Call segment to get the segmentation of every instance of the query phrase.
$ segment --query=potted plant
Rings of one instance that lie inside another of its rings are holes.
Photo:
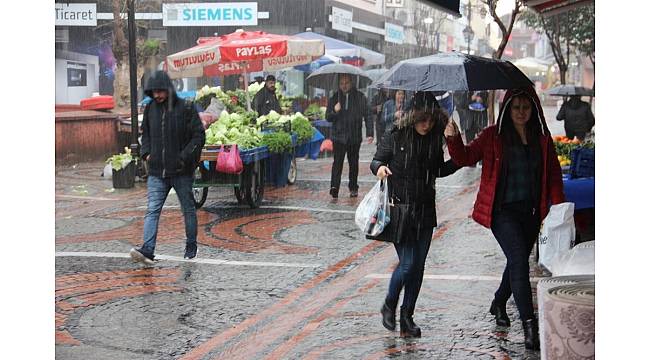
[[[114,188],[130,188],[134,187],[136,167],[131,154],[131,149],[125,146],[125,152],[109,157],[106,161],[106,163],[110,163],[112,168],[112,179]]]

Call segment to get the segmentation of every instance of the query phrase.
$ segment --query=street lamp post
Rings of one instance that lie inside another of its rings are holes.
[[[139,157],[139,148],[138,139],[139,131],[137,103],[137,68],[136,49],[135,6],[135,0],[128,0],[128,17],[127,24],[128,30],[129,52],[128,50],[129,58],[130,92],[132,136],[130,147],[133,155],[136,159]]]

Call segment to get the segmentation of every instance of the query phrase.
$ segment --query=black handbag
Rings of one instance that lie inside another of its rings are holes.
[[[409,204],[394,203],[392,200],[389,206],[390,218],[390,222],[381,233],[375,236],[366,235],[366,239],[396,243],[400,243],[404,240],[409,224],[409,220],[412,216],[412,206]]]

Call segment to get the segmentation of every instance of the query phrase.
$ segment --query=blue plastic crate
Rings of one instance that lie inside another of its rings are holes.
[[[580,147],[571,151],[571,158],[570,177],[572,178],[595,177],[595,149],[591,149],[582,147]]]

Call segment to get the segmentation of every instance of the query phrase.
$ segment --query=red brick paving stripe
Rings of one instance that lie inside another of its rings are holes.
[[[123,220],[127,223],[123,226],[117,228],[99,232],[79,235],[57,237],[54,241],[58,244],[62,244],[120,240],[125,240],[134,245],[140,244],[142,241],[145,211],[119,211],[102,217]],[[185,241],[185,231],[182,213],[179,209],[164,209],[161,214],[159,222],[159,230],[157,240],[158,244],[180,243]],[[201,232],[202,227],[215,219],[216,215],[200,210],[197,214],[198,227]]]
[[[310,280],[289,294],[283,299],[253,316],[245,320],[236,326],[219,334],[193,349],[182,357],[181,360],[193,360],[200,359],[213,350],[226,342],[230,339],[242,333],[259,322],[276,314],[294,302],[311,289],[315,287],[327,279],[341,269],[347,266],[355,260],[380,246],[380,242],[371,242],[359,251],[333,265]]]
[[[326,289],[320,293],[320,298],[313,297],[305,301],[311,301],[311,304],[304,304],[298,309],[288,309],[286,313],[274,320],[272,325],[268,325],[265,329],[258,330],[255,343],[248,339],[243,343],[236,344],[229,349],[229,357],[244,358],[249,358],[253,357],[276,339],[288,333],[302,320],[311,316],[322,306],[345,289],[351,286],[361,278],[355,279],[358,273],[363,273],[368,268],[375,267],[384,260],[385,263],[389,257],[393,257],[392,251],[388,248],[379,254],[380,256],[375,256],[372,260],[362,264],[357,268],[328,284]],[[461,215],[459,211],[445,213],[447,219],[451,218],[455,218]],[[472,188],[472,184],[460,192],[464,195],[469,193],[468,188]],[[463,196],[463,200],[468,201],[467,196]],[[309,331],[315,331],[314,327]],[[382,268],[386,268],[383,263]],[[458,201],[457,197],[454,201]]]
[[[279,360],[284,359],[287,354],[294,348],[305,338],[313,333],[320,325],[324,321],[335,316],[337,312],[353,299],[365,293],[370,289],[378,285],[380,280],[378,279],[372,279],[369,283],[359,289],[357,293],[341,300],[331,307],[327,309],[319,316],[310,322],[296,335],[289,339],[279,346],[270,354],[265,358],[268,360]]]
[[[117,289],[99,292],[97,293],[89,294],[78,297],[83,303],[76,307],[84,307],[102,304],[118,298],[129,297],[134,297],[151,293],[164,292],[173,292],[182,290],[182,287],[169,286],[139,285],[141,286],[131,286],[127,288]]]
[[[112,271],[88,273],[82,273],[58,276],[55,281],[57,290],[65,289],[74,286],[81,282],[103,281],[123,277],[160,276],[168,276],[172,275],[177,276],[181,273],[178,268],[144,268],[142,269],[137,269],[121,271]]]
[[[64,330],[60,331],[59,330],[55,331],[55,344],[57,345],[61,344],[68,345],[81,345],[81,343],[70,335],[68,331]]]
[[[251,359],[256,357],[259,352],[264,352],[267,347],[280,338],[297,331],[297,326],[303,321],[312,317],[317,314],[327,310],[327,305],[343,293],[363,280],[367,274],[375,272],[387,267],[389,262],[394,261],[394,249],[386,247],[369,261],[363,262],[356,267],[324,284],[320,290],[313,293],[300,302],[287,307],[271,322],[256,330],[256,336],[245,339],[231,346],[227,350],[229,359]]]
[[[56,290],[54,295],[58,298],[67,298],[76,295],[80,295],[91,292],[95,292],[98,290],[106,290],[110,288],[114,288],[137,285],[148,285],[169,283],[173,283],[178,280],[177,276],[159,277],[151,277],[147,276],[145,277],[133,277],[110,280],[103,280],[86,284],[81,284],[75,287],[69,287],[65,289]]]
[[[231,219],[218,224],[212,228],[212,234],[219,239],[207,238],[203,241],[206,245],[217,247],[223,247],[230,250],[245,252],[253,252],[263,250],[266,252],[283,253],[315,253],[317,249],[305,246],[283,244],[274,239],[274,234],[283,229],[299,225],[315,223],[316,222],[307,211],[296,211],[294,212],[271,213],[265,214],[248,216],[240,218]]]

